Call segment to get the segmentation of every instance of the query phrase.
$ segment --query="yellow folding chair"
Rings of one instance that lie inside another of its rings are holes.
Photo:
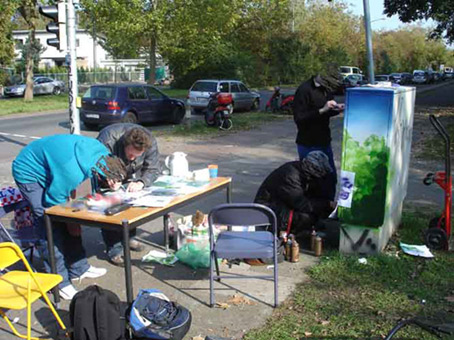
[[[3,270],[15,263],[21,260],[26,267],[26,271],[6,271],[0,278],[0,314],[5,320],[16,336],[29,340],[36,340],[39,338],[31,337],[31,304],[42,296],[62,329],[66,330],[65,326],[54,307],[47,296],[47,292],[56,286],[62,281],[62,276],[55,274],[39,273],[33,272],[29,264],[21,250],[15,243],[9,242],[0,243],[0,270]],[[4,309],[20,310],[27,308],[27,335],[20,334],[6,315]]]

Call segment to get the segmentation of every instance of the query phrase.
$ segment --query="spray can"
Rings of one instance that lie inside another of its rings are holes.
[[[316,236],[316,232],[315,229],[312,229],[310,243],[311,249],[310,247],[311,251],[314,251],[315,249],[315,241],[317,234]]]
[[[315,241],[315,246],[314,248],[315,256],[320,256],[322,253],[322,238],[320,236],[316,236]]]
[[[285,245],[285,258],[286,260],[291,262],[292,250],[292,244],[293,236],[294,235],[290,234],[287,241]]]
[[[291,262],[295,262],[294,263],[299,261],[299,252],[300,250],[298,242],[293,238],[292,242],[291,251]]]

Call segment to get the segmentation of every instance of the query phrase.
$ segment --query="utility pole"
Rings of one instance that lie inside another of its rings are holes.
[[[368,0],[363,0],[364,12],[364,21],[366,37],[366,46],[368,61],[368,73],[369,83],[373,85],[375,81],[374,72],[373,50],[372,45],[372,34],[370,16],[369,4]]]
[[[96,50],[96,27],[96,23],[94,14],[92,14],[92,18],[93,22],[92,21],[93,27],[92,33],[93,37],[93,82],[96,83],[96,67],[97,67],[96,63],[97,59]]]
[[[68,19],[67,22],[68,37],[69,55],[67,55],[67,61],[69,64],[68,70],[69,90],[69,111],[70,133],[73,134],[80,134],[80,120],[79,111],[76,104],[76,100],[78,96],[78,85],[76,57],[76,22],[75,6],[79,6],[79,0],[67,0]]]

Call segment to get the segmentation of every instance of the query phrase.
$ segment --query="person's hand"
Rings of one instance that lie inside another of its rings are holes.
[[[121,182],[112,180],[113,179],[108,179],[107,181],[107,185],[108,184],[110,189],[114,191],[115,191],[119,190],[121,186]]]
[[[330,100],[325,103],[325,104],[319,111],[320,114],[323,114],[329,111],[330,110],[335,109],[337,106],[338,105],[336,101],[332,100]]]
[[[340,112],[345,110],[345,104],[337,104],[336,108],[335,109],[335,110],[340,111]]]
[[[136,192],[142,190],[144,187],[144,183],[140,181],[136,181],[138,182],[133,182],[129,183],[129,184],[126,191],[131,192]]]

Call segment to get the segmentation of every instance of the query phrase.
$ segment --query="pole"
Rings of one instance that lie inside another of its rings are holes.
[[[96,25],[95,17],[93,14],[93,83],[96,83],[96,59],[97,55],[96,54],[96,29],[95,25]]]
[[[78,86],[76,56],[76,33],[75,14],[75,10],[73,0],[67,0],[68,10],[68,14],[67,19],[68,24],[69,60],[68,76],[69,80],[69,111],[70,133],[73,134],[80,134],[80,122],[79,111],[76,105],[76,101],[78,94]]]
[[[368,71],[369,83],[373,84],[375,82],[374,71],[373,53],[372,44],[372,35],[370,17],[369,4],[368,0],[363,0],[364,12],[364,20],[366,39],[366,46],[368,61]]]

